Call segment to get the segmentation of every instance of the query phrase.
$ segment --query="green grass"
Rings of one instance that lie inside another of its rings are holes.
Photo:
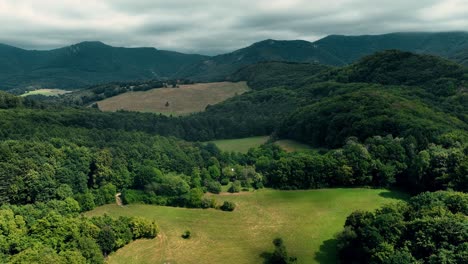
[[[214,195],[220,204],[224,200],[234,201],[237,205],[235,212],[224,212],[212,209],[192,209],[145,205],[131,205],[124,207],[109,205],[97,208],[86,215],[91,216],[107,214],[111,216],[141,216],[156,220],[162,231],[157,238],[150,240],[138,240],[110,255],[108,262],[112,264],[181,263],[216,263],[235,264],[262,263],[261,253],[273,251],[272,240],[277,237],[282,237],[290,255],[299,257],[298,263],[336,263],[334,234],[342,230],[346,217],[354,210],[372,210],[383,204],[406,196],[402,194],[385,190],[365,189],[329,189],[302,191],[280,191],[267,189],[259,191],[242,193],[236,195],[228,194]],[[191,230],[192,238],[185,240],[180,237],[185,230]]]
[[[250,148],[258,147],[267,142],[270,136],[257,136],[259,137],[254,137],[235,139],[217,140],[211,142],[215,143],[222,151],[232,152],[236,152],[247,153]],[[315,149],[310,146],[294,140],[278,140],[273,143],[277,145],[287,152],[306,151],[318,151]]]
[[[71,92],[69,91],[58,89],[37,89],[39,90],[30,91],[23,94],[20,96],[26,97],[24,96],[37,95],[52,96],[56,96],[64,94]]]
[[[212,142],[216,145],[223,151],[230,152],[236,152],[247,153],[250,148],[258,147],[266,142],[269,138],[269,136],[260,136],[258,137],[253,137],[237,139],[217,140]]]

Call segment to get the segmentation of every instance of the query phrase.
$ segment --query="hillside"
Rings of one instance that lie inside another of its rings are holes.
[[[0,45],[0,81],[3,90],[20,87],[25,88],[29,86],[48,88],[64,88],[68,89],[77,88],[93,84],[115,81],[122,81],[169,78],[183,68],[206,57],[199,55],[191,55],[168,51],[159,50],[152,48],[124,48],[112,47],[99,42],[84,42],[59,49],[47,51],[24,50],[5,45]]]
[[[195,84],[185,85],[181,85],[176,88],[161,88],[138,92],[129,92],[122,94],[97,102],[98,108],[103,111],[116,111],[120,110],[146,112],[151,112],[177,116],[204,111],[207,106],[216,104],[230,98],[248,91],[249,89],[245,82],[234,83],[228,82],[221,82],[217,83]]]

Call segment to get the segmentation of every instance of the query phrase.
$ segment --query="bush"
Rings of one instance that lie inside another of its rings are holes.
[[[158,227],[155,222],[141,217],[136,217],[131,220],[130,225],[133,236],[133,239],[146,238],[154,238],[157,236],[158,232]]]
[[[221,191],[222,187],[220,183],[219,182],[211,181],[213,182],[209,182],[207,186],[207,190],[212,193],[217,194],[219,194]]]
[[[186,230],[182,235],[181,237],[184,239],[189,239],[191,236],[191,232],[188,230]]]
[[[224,201],[223,205],[219,208],[223,211],[232,211],[234,210],[236,206],[233,202],[225,201]]]
[[[207,209],[208,208],[215,208],[216,206],[216,202],[214,198],[202,198],[201,204],[201,208]]]
[[[241,191],[241,185],[239,181],[234,181],[236,182],[233,182],[228,190],[228,192],[233,193],[237,193]]]

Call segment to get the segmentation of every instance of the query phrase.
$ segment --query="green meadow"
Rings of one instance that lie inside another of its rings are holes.
[[[223,151],[230,152],[234,152],[247,153],[250,148],[253,148],[258,147],[263,144],[266,143],[269,138],[269,136],[257,136],[259,137],[254,137],[235,139],[218,140],[212,141],[215,145]]]
[[[301,191],[282,191],[267,189],[236,194],[224,193],[212,196],[220,203],[226,200],[235,202],[237,206],[235,212],[227,212],[211,209],[193,209],[134,204],[122,207],[115,205],[105,205],[86,214],[92,216],[107,214],[111,216],[140,216],[156,220],[161,231],[157,238],[149,240],[140,240],[133,242],[109,256],[108,263],[115,264],[147,263],[170,264],[205,263],[246,264],[263,262],[262,254],[273,251],[272,240],[277,237],[283,238],[289,254],[298,258],[298,263],[336,263],[334,234],[342,230],[346,218],[353,210],[373,210],[383,204],[407,198],[403,194],[387,190],[358,188],[354,189],[328,189]],[[192,235],[190,239],[180,238],[185,230],[190,230]]]
[[[21,96],[26,97],[24,96],[37,95],[52,96],[56,96],[64,94],[71,92],[69,91],[58,89],[37,89],[39,90],[29,91],[27,92],[21,95]]]

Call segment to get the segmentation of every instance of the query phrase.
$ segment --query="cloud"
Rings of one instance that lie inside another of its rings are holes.
[[[468,26],[468,0],[380,0],[241,0],[234,1],[222,0],[99,0],[0,0],[0,42],[31,49],[44,49],[55,48],[87,40],[99,40],[111,45],[131,47],[146,46],[185,52],[212,54],[231,51],[267,38],[280,39],[303,39],[312,41],[330,34],[345,34],[350,35],[377,34],[401,31],[442,31],[465,30]]]

